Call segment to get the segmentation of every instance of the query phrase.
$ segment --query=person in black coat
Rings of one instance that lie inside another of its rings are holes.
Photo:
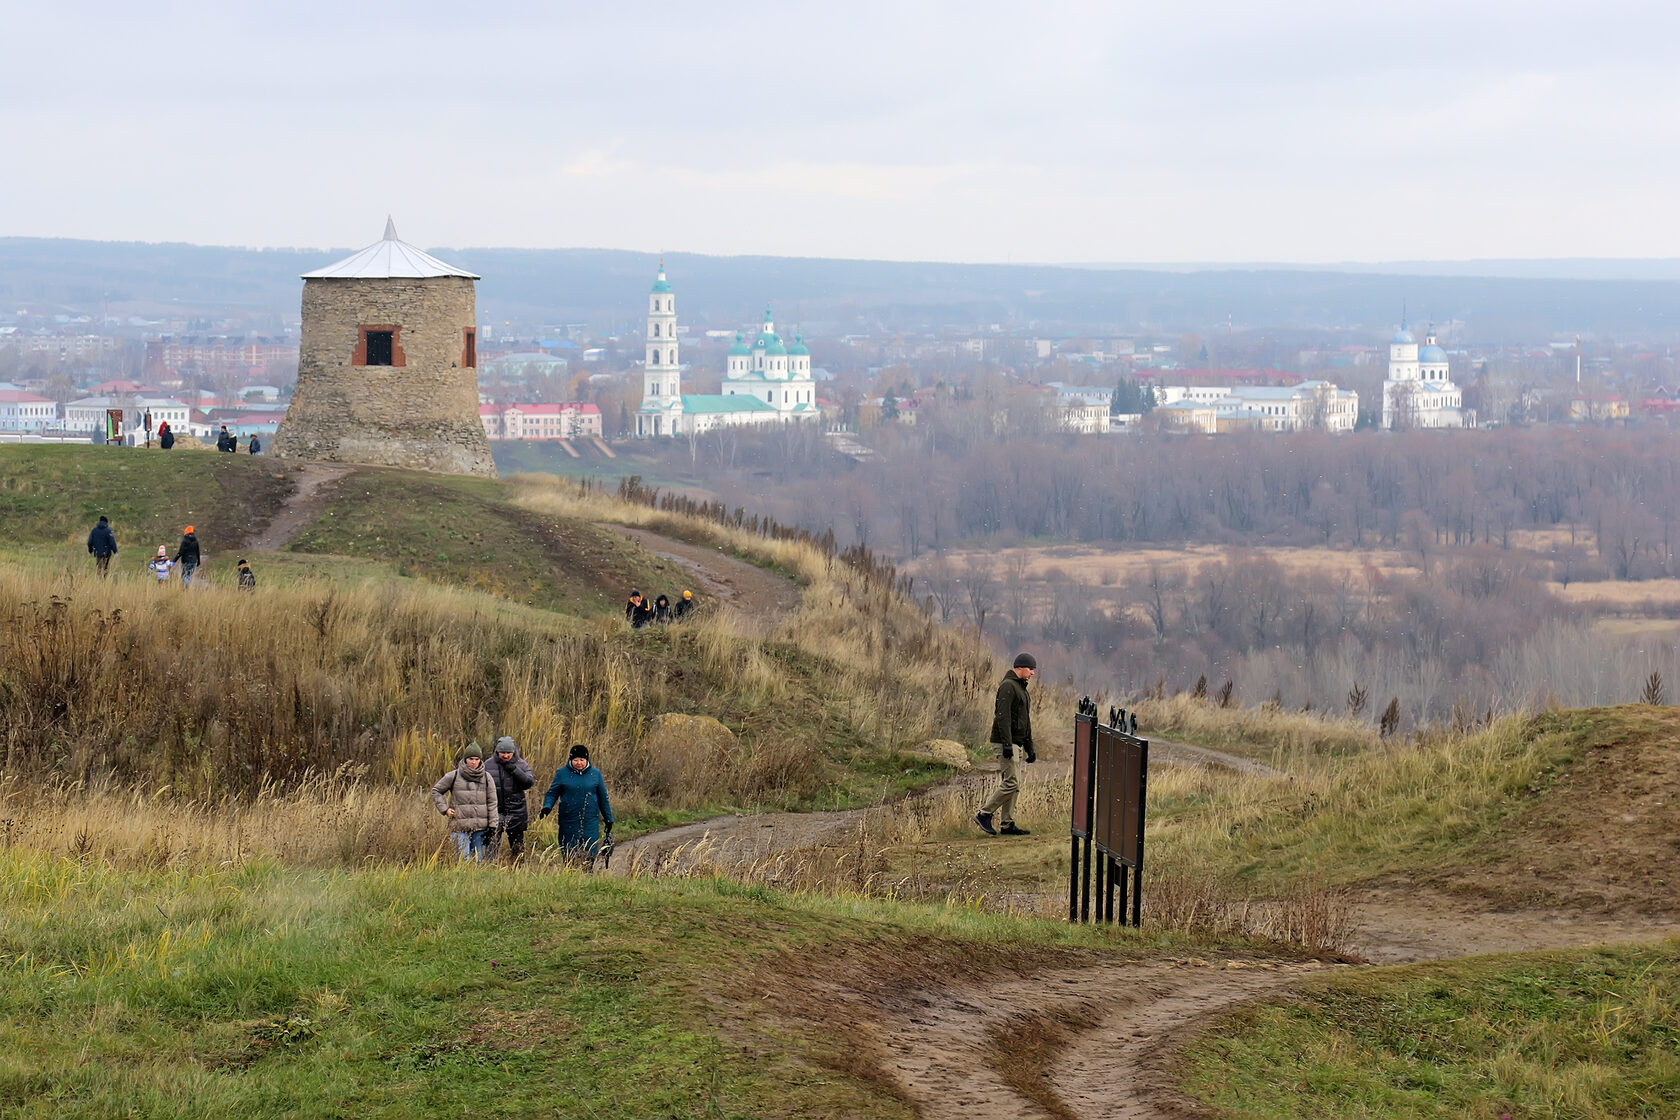
[[[175,436],[173,431],[165,420],[160,427],[159,432],[159,440],[161,449],[166,450],[172,449],[175,443]]]
[[[534,774],[528,762],[520,756],[514,739],[507,735],[498,739],[492,756],[485,765],[486,773],[498,788],[499,823],[488,844],[493,858],[501,835],[506,834],[510,859],[516,862],[522,857],[529,818],[526,792],[534,783]]]
[[[653,621],[660,624],[669,623],[672,619],[670,601],[666,595],[662,594],[656,598],[653,614]]]
[[[260,453],[261,447],[258,435],[254,434],[248,439],[248,453],[252,455],[256,455]]]
[[[102,515],[90,533],[87,544],[88,552],[95,557],[98,573],[103,578],[107,577],[110,560],[118,551],[118,547],[106,516]]]
[[[651,621],[653,617],[653,611],[639,591],[633,590],[626,605],[625,614],[626,620],[636,629],[645,628]]]
[[[685,618],[694,608],[693,594],[691,590],[684,590],[681,598],[676,605],[672,613],[674,619],[679,621]]]
[[[180,566],[183,589],[190,588],[195,572],[201,561],[201,554],[198,540],[195,535],[193,526],[189,525],[185,528],[183,537],[177,552],[172,560]]]

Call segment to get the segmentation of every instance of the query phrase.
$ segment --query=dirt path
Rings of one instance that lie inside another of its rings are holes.
[[[1037,973],[1010,973],[982,983],[954,982],[895,990],[885,997],[851,994],[876,1044],[878,1065],[922,1117],[1082,1120],[1178,1120],[1215,1114],[1180,1094],[1171,1064],[1182,1047],[1232,1008],[1276,993],[1308,977],[1351,965],[1316,961],[1157,959]],[[1445,959],[1476,954],[1647,940],[1680,934],[1680,921],[1584,911],[1497,909],[1469,897],[1395,883],[1361,891],[1351,949],[1375,965]],[[680,871],[686,863],[751,863],[797,848],[844,843],[872,809],[834,812],[747,814],[709,820],[663,831],[622,845],[615,871],[634,864],[642,871]],[[1224,752],[1166,740],[1151,740],[1151,757],[1156,764],[1222,767],[1238,774],[1282,775],[1268,766]],[[935,796],[957,784],[982,789],[995,782],[995,767],[983,767],[910,798]],[[1024,782],[1066,779],[1068,760],[1052,759],[1023,769]],[[1010,1047],[1024,1041],[1026,1053],[1016,1055]]]
[[[262,532],[243,546],[248,551],[278,551],[284,548],[308,525],[320,515],[331,495],[321,488],[349,473],[349,468],[316,463],[305,463],[296,469],[297,485],[292,494]]]
[[[920,1115],[935,1120],[967,1118],[1074,1117],[1107,1120],[1180,1116],[1182,1112],[1161,1112],[1153,1102],[1173,1091],[1166,1065],[1184,1038],[1235,1003],[1251,999],[1332,965],[1181,958],[1016,976],[981,987],[912,991],[892,997],[885,1011],[883,1064]],[[1032,1044],[1055,1022],[1088,1024],[1040,1070],[1030,1059],[1010,1061],[1013,1044]],[[1031,1097],[1020,1089],[1022,1079],[1035,1084]]]
[[[708,600],[734,608],[747,620],[763,626],[771,625],[797,610],[801,602],[799,588],[791,579],[724,553],[718,548],[697,545],[638,528],[603,522],[601,527],[623,535],[654,554],[679,566],[692,578],[692,588],[703,603]],[[668,591],[674,601],[683,588]]]

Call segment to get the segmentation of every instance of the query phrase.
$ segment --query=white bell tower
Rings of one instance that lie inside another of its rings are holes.
[[[661,259],[658,277],[650,292],[647,323],[643,402],[638,415],[639,435],[673,435],[681,432],[682,401],[677,323],[674,307],[674,295]]]

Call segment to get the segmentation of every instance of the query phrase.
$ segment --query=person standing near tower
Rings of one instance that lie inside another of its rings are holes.
[[[974,818],[978,826],[988,834],[1017,836],[1028,835],[1028,831],[1018,827],[1013,816],[1020,785],[1015,750],[1017,746],[1022,750],[1025,762],[1030,764],[1036,761],[1031,725],[1027,687],[1037,670],[1036,660],[1030,653],[1022,652],[1015,658],[1012,668],[1003,678],[997,690],[994,717],[990,739],[999,751],[1001,780],[999,789],[984,804]],[[999,822],[994,828],[994,816]]]

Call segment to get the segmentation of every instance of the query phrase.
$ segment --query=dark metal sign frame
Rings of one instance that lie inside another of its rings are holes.
[[[1069,919],[1076,922],[1092,921],[1092,893],[1097,896],[1098,921],[1140,926],[1148,755],[1148,741],[1136,736],[1136,715],[1111,707],[1107,725],[1100,723],[1097,705],[1087,698],[1081,700],[1076,714],[1070,852]]]

